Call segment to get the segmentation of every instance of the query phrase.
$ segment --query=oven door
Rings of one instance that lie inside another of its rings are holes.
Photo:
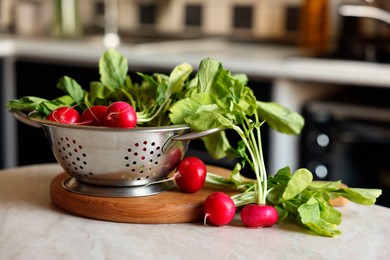
[[[335,141],[333,151],[334,157],[332,178],[336,179],[340,179],[351,187],[372,188],[379,188],[383,191],[382,195],[378,198],[377,203],[378,204],[390,207],[390,126],[379,126],[372,124],[368,125],[363,123],[350,122],[342,126],[338,137]]]
[[[311,103],[305,107],[305,115],[307,119],[307,123],[301,137],[301,149],[300,158],[301,166],[309,169],[317,180],[339,180],[351,187],[368,188],[375,188],[382,189],[382,195],[377,199],[377,204],[390,207],[390,110],[382,109],[365,108],[352,106],[347,106],[329,103]]]

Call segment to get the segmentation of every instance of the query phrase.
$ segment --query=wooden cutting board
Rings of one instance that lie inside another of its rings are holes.
[[[54,204],[68,212],[77,215],[89,218],[116,222],[137,223],[157,224],[168,223],[186,223],[203,221],[204,216],[203,209],[203,203],[207,196],[217,191],[222,191],[230,195],[237,193],[233,190],[229,190],[217,186],[205,185],[201,190],[196,193],[185,193],[176,187],[171,190],[155,195],[140,197],[123,198],[90,196],[77,194],[66,189],[62,185],[64,181],[69,178],[69,174],[63,173],[54,178],[51,183],[50,190],[51,199]],[[223,176],[228,176],[231,172],[226,169],[208,165],[207,171]],[[341,197],[330,200],[331,206],[344,206],[348,201]]]
[[[234,191],[223,189],[219,187],[207,185],[201,190],[196,193],[185,193],[175,187],[168,191],[155,195],[140,197],[121,198],[107,197],[100,197],[77,194],[66,189],[62,186],[63,181],[70,177],[67,173],[62,173],[54,178],[51,183],[50,190],[51,199],[54,204],[68,212],[77,215],[89,218],[116,222],[137,223],[182,223],[203,221],[204,216],[203,209],[203,203],[207,196],[216,191],[223,191],[229,194],[234,194]],[[229,170],[213,166],[207,166],[208,171],[223,176],[227,176],[231,173]]]

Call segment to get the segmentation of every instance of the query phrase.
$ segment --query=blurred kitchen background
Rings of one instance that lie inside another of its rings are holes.
[[[131,67],[133,71],[154,72],[170,72],[176,59],[192,57],[195,65],[198,58],[210,55],[223,58],[234,71],[246,73],[250,76],[250,85],[262,100],[278,102],[302,113],[307,121],[301,137],[292,139],[267,130],[264,134],[265,157],[271,173],[286,165],[309,168],[319,180],[343,179],[349,186],[382,188],[385,192],[378,203],[389,206],[390,170],[390,58],[390,0],[384,0],[27,0],[0,0],[0,82],[2,107],[9,99],[29,95],[53,98],[60,95],[54,87],[58,79],[65,74],[72,76],[83,84],[98,79],[97,56],[106,47],[120,47],[132,61]],[[0,168],[54,161],[42,130],[16,123],[5,110],[1,115],[1,144]],[[214,161],[202,153],[201,143],[193,142],[191,152],[203,158],[208,162],[226,167],[232,167],[232,163],[225,161]],[[136,58],[140,50],[145,52],[145,44],[149,44],[149,53],[153,45],[153,58]],[[173,54],[172,49],[188,48],[187,52]],[[101,44],[102,48],[98,48],[90,42]]]
[[[344,44],[349,44],[357,39],[378,44],[381,48],[385,48],[389,32],[388,26],[389,18],[383,11],[390,11],[390,2],[383,0],[266,0],[216,0],[212,1],[202,0],[82,0],[0,0],[0,32],[32,37],[72,37],[93,36],[110,33],[117,34],[124,39],[130,40],[140,36],[149,37],[153,40],[157,37],[193,37],[220,36],[231,40],[272,42],[290,44],[297,44],[320,51],[328,51],[338,47],[340,39],[347,39]]]
[[[100,34],[106,32],[117,32],[123,37],[144,35],[154,37],[159,36],[164,37],[169,36],[186,37],[223,36],[237,38],[244,40],[274,40],[290,42],[296,41],[299,24],[299,14],[301,10],[302,0],[278,0],[274,1],[264,0],[216,0],[212,1],[202,0],[84,0],[80,1],[74,0],[0,0],[0,27],[2,31],[28,36],[66,36],[73,37]],[[325,1],[316,1],[326,5]]]
[[[192,37],[222,36],[232,40],[272,42],[290,44],[300,43],[304,46],[321,50],[328,50],[334,46],[341,37],[349,36],[379,41],[388,36],[389,30],[386,24],[386,15],[369,9],[361,11],[352,7],[372,7],[384,11],[389,11],[390,1],[379,0],[226,0],[81,0],[0,0],[0,32],[32,37],[74,37],[93,36],[109,33],[116,33],[126,40],[140,36],[153,38],[160,37]],[[363,19],[347,18],[347,12],[355,12],[354,16],[365,15],[370,16],[375,15],[375,19]],[[340,11],[340,6],[344,6],[344,11]],[[383,18],[385,23],[377,22]]]

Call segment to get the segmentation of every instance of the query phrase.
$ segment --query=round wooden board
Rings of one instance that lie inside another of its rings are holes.
[[[107,197],[98,197],[78,194],[67,190],[62,186],[63,181],[69,177],[67,173],[62,173],[54,178],[51,183],[50,190],[51,199],[54,204],[68,212],[78,215],[90,218],[115,222],[138,223],[185,223],[202,221],[204,216],[203,209],[203,203],[207,196],[216,191],[222,191],[233,195],[234,191],[224,190],[219,187],[205,185],[202,189],[196,193],[184,193],[175,187],[168,191],[155,195],[140,197],[121,198]],[[229,170],[213,166],[207,166],[208,171],[224,176],[228,176]]]

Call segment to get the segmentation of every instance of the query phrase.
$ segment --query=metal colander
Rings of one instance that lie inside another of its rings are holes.
[[[190,140],[200,138],[215,132],[215,130],[203,132],[190,132],[190,128],[185,125],[178,125],[162,127],[140,127],[127,129],[59,124],[53,121],[32,118],[17,110],[11,110],[12,114],[20,121],[31,126],[43,128],[46,134],[56,160],[68,174],[81,183],[66,182],[68,186],[75,186],[78,192],[86,187],[82,183],[110,187],[140,187],[163,180],[173,171],[186,152]],[[141,192],[142,196],[159,192],[148,187],[148,191]],[[160,184],[158,190],[170,189],[173,185],[166,185],[162,188]]]
[[[174,141],[169,138],[189,131],[189,128],[185,126],[179,126],[160,128],[139,128],[122,131],[105,128],[99,129],[82,129],[85,127],[72,128],[49,125],[44,125],[53,152],[56,159],[65,171],[78,180],[88,183],[109,186],[137,186],[160,180],[166,177],[176,166],[181,159],[187,149],[188,141]]]

